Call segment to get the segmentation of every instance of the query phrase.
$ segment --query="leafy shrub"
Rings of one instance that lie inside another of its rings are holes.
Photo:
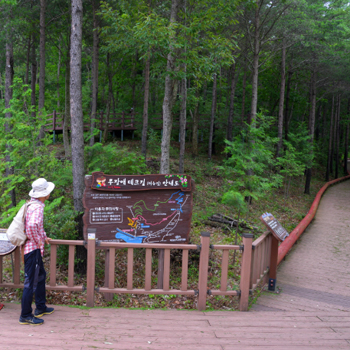
[[[88,146],[85,147],[86,165],[87,173],[91,173],[95,171],[102,171],[109,174],[127,175],[138,174],[143,174],[147,173],[147,168],[145,162],[144,157],[134,152],[128,150],[119,146],[118,143],[114,142],[107,145],[103,145],[100,143],[95,143],[92,147]]]

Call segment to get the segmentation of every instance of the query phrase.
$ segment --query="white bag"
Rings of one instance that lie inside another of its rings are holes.
[[[20,209],[14,218],[6,233],[7,233],[8,240],[14,245],[16,246],[20,246],[24,244],[27,238],[26,234],[25,233],[25,218],[28,206],[32,203],[25,203]]]

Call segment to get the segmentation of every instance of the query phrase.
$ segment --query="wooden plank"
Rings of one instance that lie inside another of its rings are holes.
[[[221,268],[221,278],[220,291],[226,291],[227,289],[228,270],[229,256],[229,250],[225,249],[224,251],[223,249]]]
[[[146,248],[146,252],[145,271],[145,290],[147,291],[151,289],[151,281],[152,263],[152,249],[148,248]]]
[[[183,250],[182,253],[182,272],[181,285],[181,289],[182,291],[186,291],[187,290],[188,280],[188,250]]]
[[[241,278],[240,283],[240,289],[241,293],[240,298],[240,311],[247,311],[248,309],[249,287],[250,283],[252,252],[252,244],[253,234],[243,234],[243,240],[244,250],[242,256]]]
[[[134,252],[133,248],[128,248],[127,267],[127,289],[129,290],[133,289],[133,252]]]
[[[69,253],[68,272],[68,286],[71,287],[74,285],[74,269],[75,251],[75,246],[71,246],[73,245],[69,246]]]
[[[91,233],[91,237],[88,237],[87,244],[88,255],[87,272],[87,293],[86,306],[91,307],[95,306],[94,305],[95,281],[95,258],[96,250],[95,248],[96,244],[95,235]]]
[[[205,310],[206,308],[207,289],[208,275],[209,254],[210,248],[210,232],[201,232],[201,250],[200,255],[199,274],[198,289],[199,291],[197,307],[199,311]]]
[[[114,289],[115,281],[115,257],[116,251],[115,253],[115,248],[110,248],[109,251],[109,272],[108,270],[109,279],[108,288],[112,289],[113,287]]]
[[[170,275],[170,249],[165,249],[164,252],[164,270],[163,285],[163,289],[166,291],[168,291],[170,286],[169,287]]]
[[[55,286],[56,284],[56,273],[57,255],[57,246],[55,245],[51,245],[50,250],[51,250],[50,259],[50,286]]]
[[[131,289],[131,290],[124,288],[119,288],[109,289],[105,287],[100,287],[99,290],[101,293],[106,292],[117,293],[126,294],[124,293],[133,294],[155,294],[160,295],[158,294],[171,295],[195,295],[195,291],[193,290],[181,291],[183,290],[172,289],[168,291],[164,291],[164,289]]]

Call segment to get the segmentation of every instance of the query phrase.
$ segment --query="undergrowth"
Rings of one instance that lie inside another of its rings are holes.
[[[222,203],[222,197],[234,180],[224,177],[220,169],[224,156],[218,154],[209,161],[205,156],[194,159],[189,156],[185,157],[185,173],[192,177],[196,183],[193,195],[193,206],[192,223],[189,238],[190,243],[200,244],[200,232],[205,231],[211,233],[211,244],[235,244],[235,228],[213,223],[208,220],[211,215],[219,213],[237,219],[238,213],[231,207]],[[290,233],[307,213],[317,192],[324,184],[322,172],[317,168],[313,173],[310,196],[303,194],[305,180],[302,176],[290,180],[289,195],[285,196],[283,186],[261,195],[258,200],[253,200],[246,213],[240,218],[255,228],[252,231],[256,237],[266,230],[258,218],[265,212],[271,212]],[[136,308],[163,308],[196,309],[197,297],[193,296],[161,295],[141,295],[125,294],[113,295],[111,300],[100,293],[96,293],[95,306],[106,306]],[[64,190],[57,191],[56,202],[62,203],[59,207],[49,204],[45,214],[45,230],[52,238],[71,239],[76,238],[74,216],[72,207],[71,190],[66,186]],[[135,170],[147,173],[155,173],[159,162],[159,148],[152,146],[146,162],[148,169],[141,163],[141,158],[134,158],[132,163],[124,159],[122,163],[125,173]],[[47,299],[49,304],[81,305],[86,305],[86,294],[77,292],[47,291]],[[222,252],[211,250],[208,275],[209,281],[209,289],[219,289]],[[116,277],[115,288],[125,288],[127,275],[127,252],[119,249],[116,255],[115,273]],[[144,288],[145,254],[144,249],[134,249],[134,288]],[[181,251],[171,250],[171,269],[170,284],[172,289],[181,289]],[[235,310],[238,306],[238,297],[207,296],[207,309],[226,309]],[[230,252],[229,261],[228,290],[238,290],[240,277],[239,253],[234,257]],[[188,289],[196,290],[198,281],[199,251],[189,251]],[[68,250],[61,246],[58,250],[58,261],[57,284],[66,284],[68,279]],[[96,286],[104,286],[105,251],[99,249],[96,260]],[[125,157],[139,148],[139,141],[116,142],[118,156]],[[20,300],[22,291],[18,289],[10,291],[1,290],[0,301],[11,301]],[[152,263],[152,288],[157,288],[158,252],[153,250]],[[11,257],[7,255],[4,259],[4,279],[7,283],[12,281]],[[110,171],[117,171],[113,164],[113,149],[109,145],[105,152],[105,162]],[[90,169],[105,170],[95,161],[94,153],[90,153]],[[178,172],[178,158],[171,158],[171,173]],[[86,284],[86,277],[75,275],[75,285]],[[49,261],[49,249],[47,249],[44,260],[48,271]],[[177,143],[172,144],[172,155],[178,156]],[[62,145],[51,146],[60,154]],[[101,152],[101,145],[93,148],[92,152]],[[27,187],[18,197],[26,198]],[[63,191],[68,198],[62,199]],[[242,237],[238,234],[238,245]],[[240,229],[240,234],[248,230]]]

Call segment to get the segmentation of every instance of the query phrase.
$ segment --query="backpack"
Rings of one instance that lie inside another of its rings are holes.
[[[25,203],[20,209],[14,218],[12,222],[7,230],[7,236],[9,240],[12,244],[16,246],[20,246],[24,244],[27,239],[27,237],[25,231],[25,219],[27,211],[28,206],[32,204],[33,203]]]

